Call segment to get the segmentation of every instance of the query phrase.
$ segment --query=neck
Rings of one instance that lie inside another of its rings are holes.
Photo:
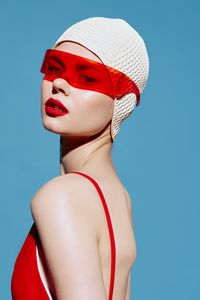
[[[112,144],[111,137],[106,133],[97,137],[87,138],[75,138],[63,136],[60,136],[60,170],[61,176],[70,172],[77,171],[84,172],[90,174],[108,174],[112,172],[116,173],[112,160]]]

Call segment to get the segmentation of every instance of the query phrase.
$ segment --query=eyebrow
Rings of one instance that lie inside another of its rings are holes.
[[[76,65],[77,70],[81,70],[79,71],[85,70],[89,70],[89,69],[97,71],[98,73],[102,74],[102,72],[91,63],[92,64],[79,63],[77,64]],[[60,63],[64,68],[65,66],[62,61],[62,60],[59,59],[58,56],[55,55],[51,55],[49,58],[49,59],[53,59],[54,60],[58,63]]]
[[[56,56],[51,55],[49,58],[51,61],[51,59],[62,65],[62,67],[66,67],[65,66],[62,61],[63,60],[61,60]]]
[[[91,64],[92,65],[88,64],[80,63],[76,65],[77,69],[80,70],[86,70],[91,69],[96,71],[100,73],[102,72],[97,68]]]

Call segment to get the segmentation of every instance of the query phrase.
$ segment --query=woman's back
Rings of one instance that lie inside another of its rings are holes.
[[[136,245],[133,227],[132,222],[132,213],[130,199],[127,194],[119,180],[117,178],[110,182],[98,182],[104,194],[110,215],[111,220],[114,234],[116,251],[116,262],[113,297],[113,300],[120,300],[125,299],[127,288],[127,284],[129,272],[136,258]],[[99,209],[99,217],[98,224],[100,235],[99,247],[101,259],[101,263],[104,280],[105,287],[106,291],[109,291],[110,253],[110,247],[109,236],[105,216]]]
[[[120,181],[117,177],[109,177],[109,180],[103,179],[104,180],[98,179],[97,183],[98,183],[104,195],[111,219],[115,242],[116,252],[116,261],[113,296],[113,300],[120,300],[125,299],[127,288],[127,283],[129,272],[136,258],[136,245],[133,226],[132,223],[132,210],[129,196]],[[109,288],[110,264],[111,253],[109,233],[105,215],[101,208],[101,202],[96,199],[97,206],[96,209],[98,216],[96,220],[98,227],[100,239],[99,240],[99,247],[103,277],[106,293],[108,296]]]

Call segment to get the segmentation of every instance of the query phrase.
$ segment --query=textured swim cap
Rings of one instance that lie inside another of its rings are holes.
[[[131,78],[134,82],[139,90],[140,94],[143,92],[147,82],[149,70],[149,60],[147,50],[144,42],[142,38],[135,29],[128,24],[125,20],[118,18],[96,17],[91,17],[78,22],[69,27],[57,40],[53,47],[56,47],[60,43],[64,41],[72,41],[81,44],[97,55],[103,63],[122,72]],[[111,135],[113,143],[119,129],[121,122],[129,116],[137,103],[136,98],[136,94],[130,93],[119,99],[115,98],[114,101],[114,106],[111,124]]]

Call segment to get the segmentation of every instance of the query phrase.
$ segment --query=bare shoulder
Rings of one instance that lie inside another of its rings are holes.
[[[91,228],[92,234],[99,237],[100,233],[100,220],[101,216],[99,213],[99,207],[100,203],[98,200],[98,195],[96,190],[92,183],[86,178],[78,174],[71,173],[60,176],[54,177],[38,189],[31,201],[30,207],[33,218],[39,230],[42,226],[49,227],[54,220],[58,220],[62,221],[62,227],[67,219],[68,225],[76,219],[80,220],[79,224],[87,224]]]
[[[30,206],[34,220],[39,213],[47,217],[49,212],[56,214],[56,210],[59,214],[61,210],[66,209],[65,213],[75,213],[82,212],[89,213],[89,210],[92,209],[92,201],[91,200],[94,195],[94,188],[90,182],[85,178],[77,174],[70,173],[64,175],[55,177],[49,181],[39,188],[33,197]]]
[[[77,174],[66,174],[52,179],[45,184],[37,191],[32,200],[31,205],[31,210],[40,238],[41,242],[53,281],[58,299],[106,299],[106,297],[101,269],[99,252],[97,231],[95,227],[95,213],[94,188],[89,180]]]

